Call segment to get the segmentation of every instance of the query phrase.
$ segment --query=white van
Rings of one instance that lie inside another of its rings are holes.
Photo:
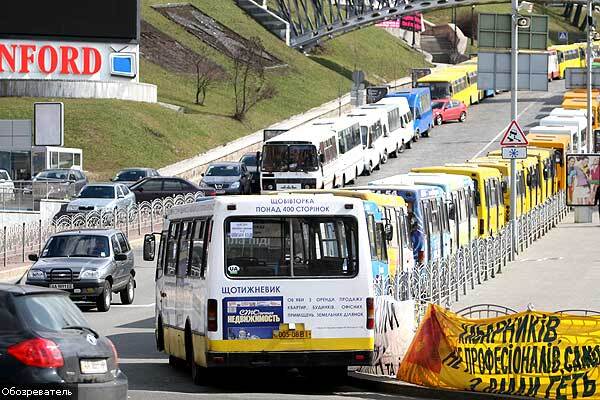
[[[381,110],[366,110],[356,109],[345,115],[346,117],[356,119],[360,125],[361,139],[363,150],[363,164],[364,162],[363,174],[370,176],[374,169],[379,169],[381,165],[386,163],[388,158],[388,151],[386,139],[383,133],[383,129],[382,118],[386,118],[385,113]]]
[[[374,291],[371,270],[371,257],[364,206],[362,200],[323,194],[280,194],[275,195],[219,197],[174,207],[168,211],[161,234],[156,271],[156,335],[158,348],[168,354],[173,364],[185,359],[191,365],[194,380],[199,381],[202,375],[201,369],[208,367],[252,367],[267,366],[312,368],[326,374],[336,373],[345,374],[349,365],[371,365],[374,348]],[[155,235],[146,235],[144,242],[144,260],[154,260]]]
[[[380,100],[378,103],[362,106],[361,109],[366,110],[381,109],[387,114],[387,122],[384,126],[384,135],[387,139],[392,150],[389,152],[392,157],[395,157],[405,149],[410,149],[415,138],[414,119],[407,100],[402,97],[395,97],[391,100],[382,101],[385,99]]]
[[[587,122],[586,118],[574,116],[572,117],[554,116],[543,117],[540,121],[540,126],[552,126],[550,127],[568,126],[575,127],[577,130],[572,140],[573,146],[573,150],[576,152],[581,153],[585,152],[586,144],[586,138]]]

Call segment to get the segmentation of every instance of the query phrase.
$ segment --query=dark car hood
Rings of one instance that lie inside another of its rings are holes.
[[[239,176],[204,176],[203,178],[203,182],[207,184],[224,183],[230,183],[239,181],[241,177]]]
[[[92,268],[97,269],[111,263],[111,258],[109,257],[100,258],[84,257],[73,257],[71,258],[65,257],[59,258],[42,258],[37,261],[32,268],[45,270],[46,271],[57,268],[68,268],[74,271],[79,271],[83,268]]]

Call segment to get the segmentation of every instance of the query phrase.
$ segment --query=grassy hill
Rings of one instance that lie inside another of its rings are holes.
[[[276,97],[260,104],[249,113],[242,123],[231,118],[233,111],[233,90],[228,79],[209,89],[205,106],[195,105],[195,76],[188,74],[175,74],[142,58],[140,68],[141,81],[158,85],[159,101],[184,107],[185,113],[174,112],[157,105],[111,100],[64,100],[65,106],[66,146],[83,148],[84,152],[84,167],[96,179],[105,179],[111,176],[120,168],[130,166],[160,167],[191,156],[333,99],[351,88],[350,73],[355,68],[364,70],[369,81],[376,82],[406,76],[410,68],[425,65],[422,56],[379,28],[371,27],[356,31],[325,43],[311,58],[287,47],[248,16],[230,0],[190,0],[194,6],[245,38],[259,37],[267,50],[284,63],[286,67],[274,69],[268,73],[269,80],[277,90]],[[201,41],[151,7],[157,4],[167,4],[169,0],[142,0],[142,18],[153,26],[197,53],[205,56],[223,66],[227,72],[232,70],[232,60]],[[33,102],[41,99],[23,98],[0,98],[0,119],[32,118]]]

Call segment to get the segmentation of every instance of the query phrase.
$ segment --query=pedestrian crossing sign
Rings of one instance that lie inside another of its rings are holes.
[[[568,41],[568,32],[564,31],[560,31],[559,33],[558,31],[558,39],[560,42],[564,42],[567,43]]]
[[[529,144],[521,128],[515,119],[513,120],[506,131],[500,143],[501,146],[525,146]]]

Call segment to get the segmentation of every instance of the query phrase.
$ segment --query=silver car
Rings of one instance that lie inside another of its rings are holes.
[[[56,234],[49,238],[40,254],[30,254],[29,259],[36,262],[27,273],[26,284],[61,289],[69,292],[72,300],[95,303],[99,311],[108,311],[111,305],[113,293],[119,293],[122,304],[131,304],[134,300],[135,284],[134,256],[128,241],[124,234],[120,230],[112,229],[88,229],[76,231],[69,231]]]
[[[86,185],[76,197],[75,199],[69,202],[66,208],[66,212],[70,213],[96,211],[111,211],[121,209],[125,209],[135,204],[135,196],[126,185],[115,183],[95,183]]]

